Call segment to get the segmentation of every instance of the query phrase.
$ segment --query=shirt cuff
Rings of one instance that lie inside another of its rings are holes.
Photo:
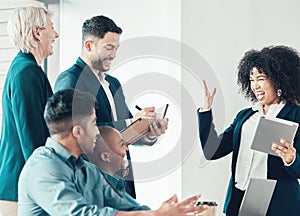
[[[294,163],[296,159],[296,154],[292,162],[288,164],[283,161],[285,166],[289,167],[290,166],[294,164],[292,163]]]
[[[152,145],[156,142],[158,138],[156,137],[153,139],[148,139],[150,138],[146,135],[142,138],[144,142]]]
[[[209,111],[213,108],[205,109],[204,110],[201,106],[199,109],[198,107],[198,112],[200,112],[200,113]]]

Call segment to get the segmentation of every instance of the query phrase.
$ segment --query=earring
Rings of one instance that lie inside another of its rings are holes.
[[[283,90],[279,89],[277,91],[277,95],[279,98],[282,94],[282,91]]]

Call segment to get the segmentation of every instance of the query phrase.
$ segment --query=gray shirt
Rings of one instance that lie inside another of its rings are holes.
[[[115,215],[118,210],[132,211],[144,209],[144,206],[134,204],[119,196],[104,179],[97,167],[93,164],[87,161],[85,157],[81,156],[77,159],[66,149],[62,145],[50,138],[48,138],[46,145],[35,150],[26,163],[21,173],[19,181],[18,202],[18,215],[29,215],[33,216],[40,215],[107,215]]]

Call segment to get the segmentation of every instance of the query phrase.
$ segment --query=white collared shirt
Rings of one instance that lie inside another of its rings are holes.
[[[116,108],[113,96],[109,88],[109,83],[105,78],[105,74],[101,72],[100,72],[99,76],[95,76],[97,77],[105,92],[110,104],[112,116],[113,117],[113,121],[117,121],[118,119],[117,115]],[[146,143],[154,144],[157,140],[157,138],[153,139],[150,139],[146,136],[143,137],[143,138]],[[131,124],[131,123],[130,119],[125,119],[125,122],[127,126]]]
[[[110,85],[108,81],[106,80],[105,79],[105,74],[101,72],[100,72],[99,76],[97,76],[98,79],[104,90],[110,104],[112,116],[113,117],[113,121],[117,121],[118,120],[117,115],[116,108],[113,96],[109,88],[109,84]]]
[[[258,123],[260,116],[265,116],[269,118],[275,118],[282,109],[286,105],[282,102],[278,104],[274,104],[270,106],[266,115],[263,114],[263,108],[261,104],[257,103],[252,107],[253,111],[259,111],[255,113],[243,124],[242,128],[240,144],[237,161],[236,172],[235,176],[236,182],[236,187],[241,190],[245,190],[249,183],[250,178],[262,178],[267,179],[267,162],[268,154],[250,149],[252,139],[253,139],[255,129]]]

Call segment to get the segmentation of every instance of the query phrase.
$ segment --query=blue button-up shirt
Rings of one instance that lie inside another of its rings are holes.
[[[118,210],[131,211],[144,209],[146,207],[135,204],[120,196],[105,180],[97,167],[93,164],[89,162],[82,155],[77,159],[65,148],[54,140],[48,137],[46,145],[35,150],[26,163],[21,173],[19,181],[18,202],[18,215],[29,215],[33,216],[42,215],[108,215],[115,215]]]
[[[126,183],[124,180],[117,177],[113,176],[109,174],[104,171],[100,170],[100,171],[102,175],[115,191],[115,192],[119,194],[119,196],[125,199],[132,204],[136,206],[139,206],[145,210],[149,210],[151,209],[147,206],[140,206],[140,204],[128,194],[125,190]]]

